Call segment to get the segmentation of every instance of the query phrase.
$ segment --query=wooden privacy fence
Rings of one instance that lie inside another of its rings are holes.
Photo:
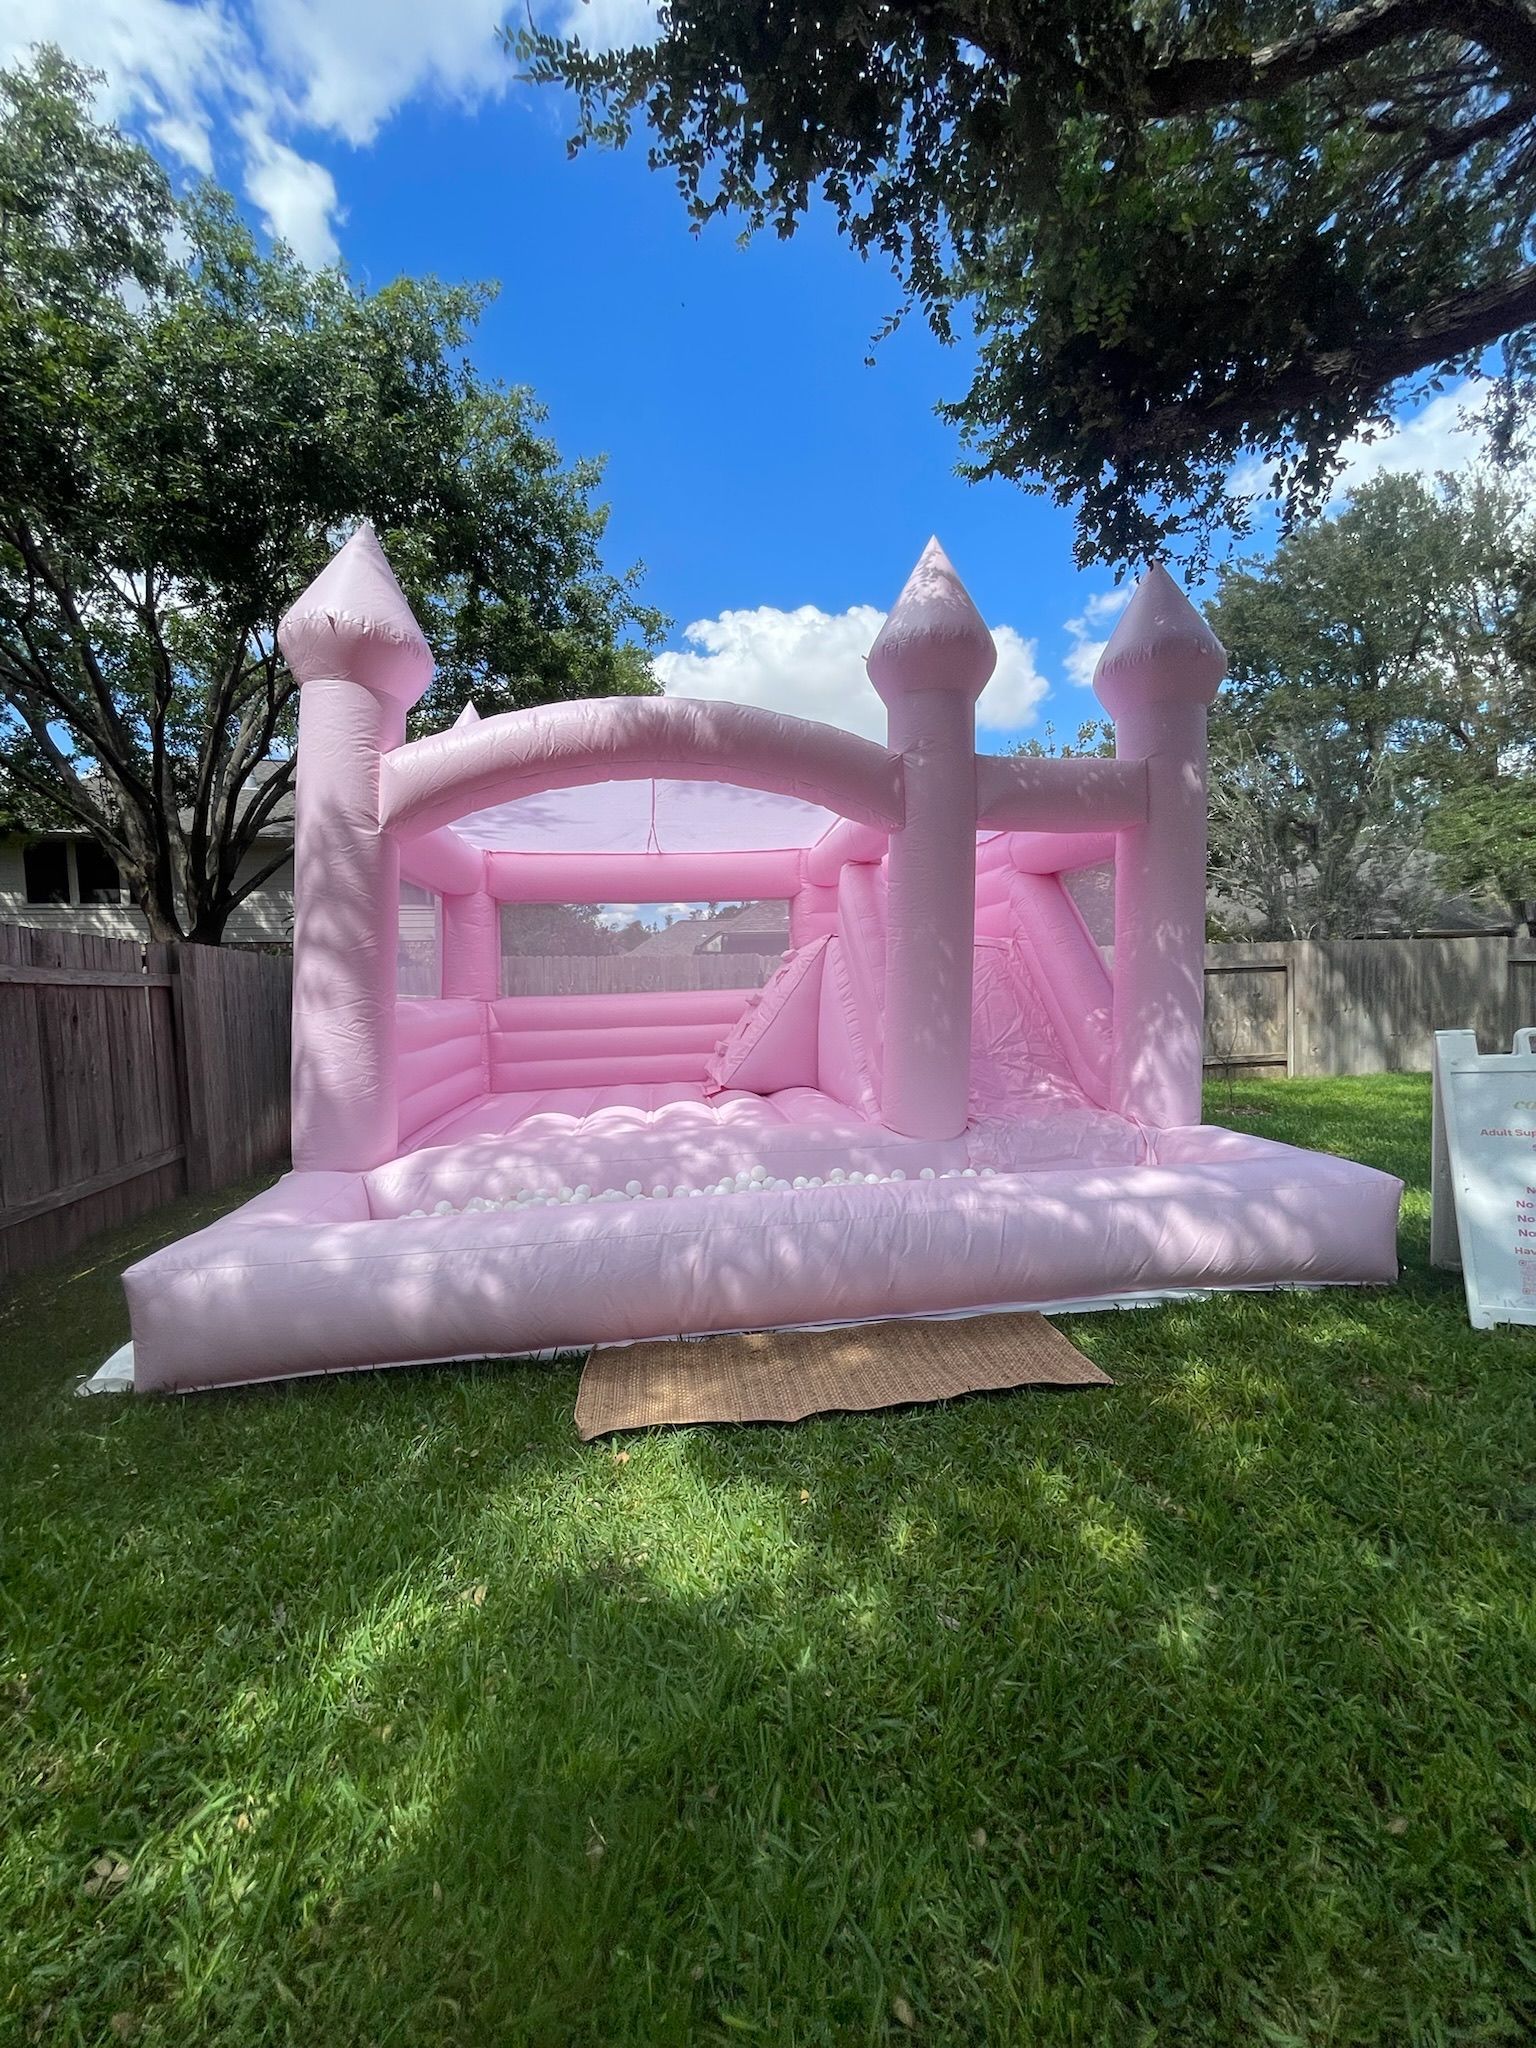
[[[1536,1021],[1536,950],[1506,936],[1324,940],[1209,944],[1205,951],[1207,1070],[1315,1076],[1428,1069],[1436,1029],[1474,1029],[1484,1052],[1508,1050],[1513,1030]]]
[[[26,1270],[187,1191],[206,1191],[284,1162],[288,1145],[291,962],[288,957],[0,926],[0,1276]],[[1514,1028],[1536,1022],[1536,949],[1501,937],[1216,943],[1206,947],[1206,1067],[1217,1072],[1319,1075],[1428,1068],[1436,1028],[1473,1028],[1484,1051],[1507,1049]],[[760,986],[778,964],[779,954],[653,956],[636,954],[507,957],[508,989],[529,995]]]
[[[647,955],[642,949],[631,953],[595,955],[503,955],[502,986],[508,994],[538,996],[706,990],[758,987],[765,983],[782,961],[783,953],[679,954]]]
[[[210,1190],[283,1161],[288,1147],[288,1064],[291,961],[286,957],[0,926],[0,1278],[70,1251],[93,1233],[153,1209],[182,1192]]]

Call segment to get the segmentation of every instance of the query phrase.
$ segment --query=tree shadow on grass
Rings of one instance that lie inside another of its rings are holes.
[[[4,1561],[15,1797],[0,1862],[10,1979],[0,2013],[43,2041],[383,2043],[868,2042],[908,2036],[960,2043],[1522,2040],[1531,2034],[1530,1739],[1531,1388],[1525,1335],[1467,1333],[1453,1289],[1420,1273],[1396,1294],[1242,1297],[1070,1325],[1118,1388],[1046,1399],[1030,1392],[792,1428],[675,1431],[582,1448],[571,1430],[574,1374],[535,1368],[444,1370],[116,1407],[83,1403],[23,1464]],[[82,1880],[103,1850],[129,1865],[123,1883],[87,1893]]]
[[[1528,1744],[1509,1711],[1531,1674],[1523,1619],[1529,1532],[1499,1508],[1518,1454],[1489,1440],[1498,1404],[1448,1366],[1425,1398],[1408,1391],[1391,1345],[1329,1297],[1098,1319],[1081,1333],[1123,1384],[1085,1397],[1015,1395],[793,1429],[687,1430],[583,1449],[569,1434],[574,1378],[535,1369],[408,1375],[131,1411],[180,1437],[184,1486],[170,1499],[125,1482],[60,1509],[25,1589],[38,1658],[28,1721],[57,1774],[26,1793],[28,2012],[85,2041],[122,2012],[162,2040],[852,2042],[900,2037],[899,1998],[935,2040],[1142,2040],[1512,2038],[1527,2019],[1518,1868],[1529,1843]],[[133,1875],[111,1898],[82,1898],[80,1874],[102,1846],[128,1857]],[[1257,1357],[1252,1338],[1283,1307],[1287,1346]],[[101,1678],[81,1693],[87,1643]]]

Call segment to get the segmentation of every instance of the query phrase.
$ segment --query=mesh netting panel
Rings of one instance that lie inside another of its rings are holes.
[[[397,959],[397,995],[402,998],[431,999],[439,997],[441,985],[440,934],[441,910],[440,899],[430,891],[405,881],[400,884]]]
[[[1087,929],[1107,962],[1112,958],[1114,937],[1114,863],[1112,859],[1063,873],[1060,880],[1075,904]]]
[[[780,900],[722,905],[639,905],[504,904],[501,915],[501,988],[508,996],[700,990],[760,986],[770,977],[789,945],[788,904]]]

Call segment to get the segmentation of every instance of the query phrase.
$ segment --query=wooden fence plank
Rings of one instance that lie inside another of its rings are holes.
[[[184,1150],[179,1144],[146,1159],[138,1160],[101,1172],[90,1179],[67,1186],[27,1204],[0,1212],[0,1231],[5,1231],[34,1218],[68,1206],[142,1176],[155,1173],[183,1158]]]
[[[70,968],[34,965],[0,964],[0,982],[32,986],[54,985],[76,987],[117,987],[170,986],[170,976],[166,974],[152,975],[93,967],[77,971]]]
[[[1485,1052],[1507,1050],[1515,1028],[1536,1021],[1536,953],[1500,935],[1486,936],[1210,944],[1206,949],[1207,1031],[1207,1067],[1256,1067],[1305,1075],[1427,1070],[1435,1029],[1472,1028]],[[1281,968],[1289,981],[1282,994]]]
[[[190,947],[178,948],[178,1010],[186,1103],[189,1186],[210,1189],[280,1161],[287,1151],[290,1050],[291,964],[289,957]]]
[[[87,1235],[162,1204],[188,1185],[210,1190],[285,1160],[288,1138],[289,959],[216,949],[171,947],[69,932],[0,927],[0,1274],[18,1272],[74,1249]],[[177,1019],[183,981],[193,992],[186,1018]]]
[[[0,1135],[0,1208],[32,1200],[55,1184],[45,1102],[40,1083],[42,1056],[35,999],[19,988],[0,989]]]

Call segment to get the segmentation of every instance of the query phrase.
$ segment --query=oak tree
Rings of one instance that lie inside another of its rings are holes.
[[[210,187],[178,199],[153,156],[91,115],[90,77],[49,50],[0,76],[0,808],[31,827],[87,829],[113,856],[154,937],[218,942],[230,913],[286,856],[248,860],[294,783],[297,698],[274,638],[278,619],[356,521],[374,521],[437,656],[438,677],[417,712],[417,728],[441,726],[473,696],[482,711],[653,688],[648,659],[664,621],[639,598],[636,570],[615,576],[603,564],[598,462],[562,463],[531,394],[477,377],[465,351],[488,290],[405,278],[365,292],[339,268],[310,271],[284,247],[262,248],[226,195]]]
[[[674,176],[696,223],[725,213],[788,236],[819,193],[858,252],[885,256],[941,336],[971,321],[980,352],[968,393],[946,409],[970,446],[969,474],[1008,477],[1077,507],[1079,558],[1136,561],[1225,521],[1243,526],[1255,493],[1233,474],[1271,478],[1292,516],[1321,509],[1344,441],[1438,378],[1500,370],[1496,441],[1509,438],[1532,373],[1536,301],[1536,0],[859,0],[812,6],[785,0],[667,0],[654,42],[604,52],[534,29],[513,38],[529,76],[567,85],[579,101],[579,143],[623,144],[643,124],[651,162]]]

